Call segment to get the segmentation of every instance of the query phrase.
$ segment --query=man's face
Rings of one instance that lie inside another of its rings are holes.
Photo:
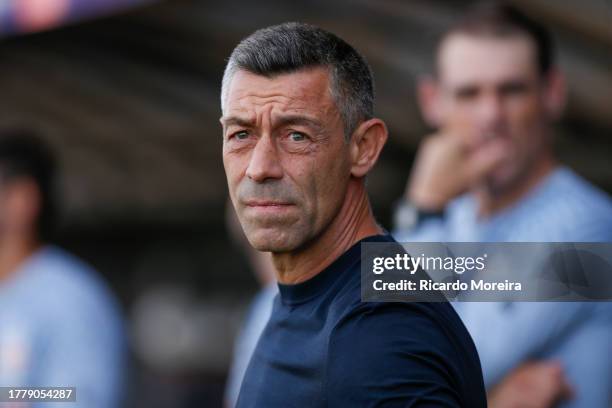
[[[462,139],[469,153],[474,153],[488,143],[500,143],[507,153],[505,159],[488,176],[484,182],[495,191],[503,191],[518,181],[529,172],[530,166],[548,146],[547,131],[550,115],[546,108],[545,97],[547,84],[538,71],[534,44],[527,38],[520,35],[500,37],[473,36],[466,34],[451,34],[443,43],[438,56],[439,110],[443,130]]]
[[[31,179],[26,176],[9,180],[3,180],[0,174],[0,241],[8,237],[23,233],[32,234],[36,234],[37,220],[40,214],[40,190],[36,183]]]
[[[230,83],[221,120],[223,127],[223,159],[231,198],[247,238],[255,248],[263,251],[280,252],[294,251],[306,245],[323,232],[335,218],[344,199],[350,175],[349,145],[344,142],[343,121],[329,91],[330,84],[328,69],[312,68],[268,78],[245,71],[237,71]]]

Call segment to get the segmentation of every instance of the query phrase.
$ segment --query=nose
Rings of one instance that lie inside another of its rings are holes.
[[[488,95],[482,99],[478,110],[479,112],[479,119],[484,128],[496,128],[504,119],[504,109],[502,97],[495,93]]]
[[[245,175],[255,182],[261,183],[269,179],[280,179],[283,175],[283,170],[277,148],[272,139],[269,135],[263,135],[258,139],[256,144],[252,151],[248,167]]]

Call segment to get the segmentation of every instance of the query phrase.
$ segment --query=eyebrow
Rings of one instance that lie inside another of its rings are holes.
[[[250,119],[247,119],[236,116],[231,116],[226,118],[224,117],[221,118],[221,122],[225,127],[233,125],[247,127],[251,127],[254,125],[254,121]]]
[[[320,130],[322,128],[322,124],[317,120],[306,116],[300,115],[279,115],[275,121],[274,126],[277,127],[281,126],[292,125],[305,126],[313,128],[316,130]]]
[[[274,121],[274,127],[292,125],[307,126],[319,130],[322,128],[322,124],[318,121],[309,117],[301,115],[278,115]],[[230,116],[226,118],[222,117],[221,120],[222,124],[227,127],[232,125],[246,127],[254,127],[256,123],[252,120],[236,116]]]

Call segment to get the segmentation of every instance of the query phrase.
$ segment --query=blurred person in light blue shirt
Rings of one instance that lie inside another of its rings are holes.
[[[438,44],[435,75],[420,82],[419,89],[420,103],[426,120],[439,130],[424,140],[419,150],[405,195],[397,209],[395,238],[401,242],[419,241],[450,242],[612,242],[612,202],[609,196],[557,161],[553,152],[552,122],[561,114],[565,99],[564,78],[554,64],[551,39],[544,28],[513,7],[493,3],[471,9],[447,31]],[[473,338],[480,356],[491,407],[611,407],[612,381],[612,303],[500,303],[459,302],[454,304]]]
[[[123,323],[116,301],[102,280],[90,267],[66,252],[47,243],[52,230],[55,213],[53,186],[54,182],[54,163],[48,148],[34,136],[22,131],[2,131],[0,135],[0,387],[76,387],[76,403],[34,403],[33,407],[111,408],[119,406],[124,382],[124,365],[125,343]]]

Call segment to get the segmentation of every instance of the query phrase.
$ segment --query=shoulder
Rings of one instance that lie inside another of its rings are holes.
[[[612,198],[605,192],[579,175],[569,168],[563,167],[555,172],[551,177],[550,188],[552,194],[556,194],[559,198],[567,200],[573,205],[582,204],[592,209],[596,209],[604,211],[612,211]]]
[[[558,236],[553,238],[562,241],[612,241],[612,199],[609,195],[568,168],[562,167],[554,173],[539,200],[539,211],[535,211],[537,215],[555,222]],[[553,226],[548,226],[554,231]]]
[[[356,307],[337,324],[330,337],[329,354],[331,361],[328,371],[331,389],[343,395],[353,395],[354,403],[366,405],[371,393],[363,394],[363,389],[376,390],[374,394],[383,399],[426,402],[444,402],[450,406],[477,406],[484,401],[484,387],[482,383],[482,375],[477,353],[469,335],[449,303],[363,303]],[[470,403],[464,398],[473,398],[477,403]]]
[[[65,319],[80,318],[85,321],[98,319],[101,324],[105,320],[118,319],[119,314],[117,301],[106,284],[94,269],[73,255],[57,247],[47,246],[36,252],[28,262],[26,274],[29,290],[39,307],[48,314],[61,314]]]
[[[492,224],[493,230],[507,241],[535,241],[562,242],[605,242],[612,241],[612,200],[607,194],[568,168],[560,167],[550,174],[546,179],[524,198],[512,207],[493,217]]]
[[[451,305],[445,302],[434,303],[404,302],[362,302],[353,307],[336,325],[332,333],[331,341],[337,343],[349,338],[354,335],[359,334],[356,346],[363,346],[398,342],[420,349],[452,354],[458,348],[464,348],[469,352],[476,352],[467,331]]]

